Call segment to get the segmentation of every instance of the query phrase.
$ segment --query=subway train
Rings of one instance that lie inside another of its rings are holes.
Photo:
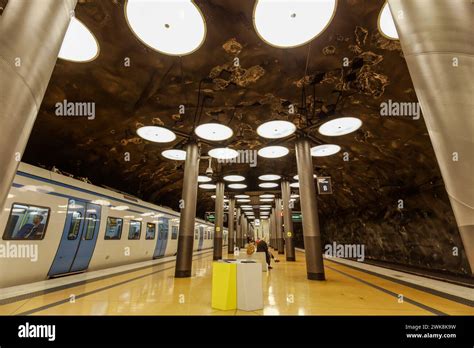
[[[179,212],[149,203],[129,195],[89,184],[73,178],[23,163],[20,164],[4,207],[0,214],[0,232],[3,233],[0,243],[0,288],[24,284],[55,277],[96,270],[169,256],[176,255],[179,229]],[[194,241],[194,252],[213,248],[214,225],[196,218]],[[223,244],[227,245],[227,230],[223,229]]]

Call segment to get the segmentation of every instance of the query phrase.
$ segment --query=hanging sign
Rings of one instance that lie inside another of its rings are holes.
[[[332,194],[332,189],[331,178],[329,177],[318,177],[317,180],[318,193],[321,194]]]

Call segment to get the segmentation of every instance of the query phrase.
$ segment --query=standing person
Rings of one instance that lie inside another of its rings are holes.
[[[267,243],[262,238],[257,245],[257,252],[265,252],[266,260],[267,265],[268,263],[268,269],[272,269],[271,265],[270,267],[271,259],[273,256],[269,251]]]

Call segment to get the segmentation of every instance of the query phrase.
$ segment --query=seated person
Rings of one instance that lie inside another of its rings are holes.
[[[266,261],[268,265],[268,269],[272,269],[271,265],[270,267],[271,259],[273,256],[269,251],[267,243],[263,239],[259,241],[257,245],[257,252],[265,252],[266,260]]]
[[[38,214],[36,215],[35,215],[33,219],[33,223],[23,225],[16,235],[17,240],[18,239],[41,239],[43,234],[44,228],[44,224],[40,223],[43,221],[43,216]]]

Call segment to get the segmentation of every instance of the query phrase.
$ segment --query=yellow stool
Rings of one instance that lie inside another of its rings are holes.
[[[237,308],[237,287],[236,283],[237,267],[236,263],[217,262],[213,262],[212,277],[212,308],[223,310],[231,310]]]

